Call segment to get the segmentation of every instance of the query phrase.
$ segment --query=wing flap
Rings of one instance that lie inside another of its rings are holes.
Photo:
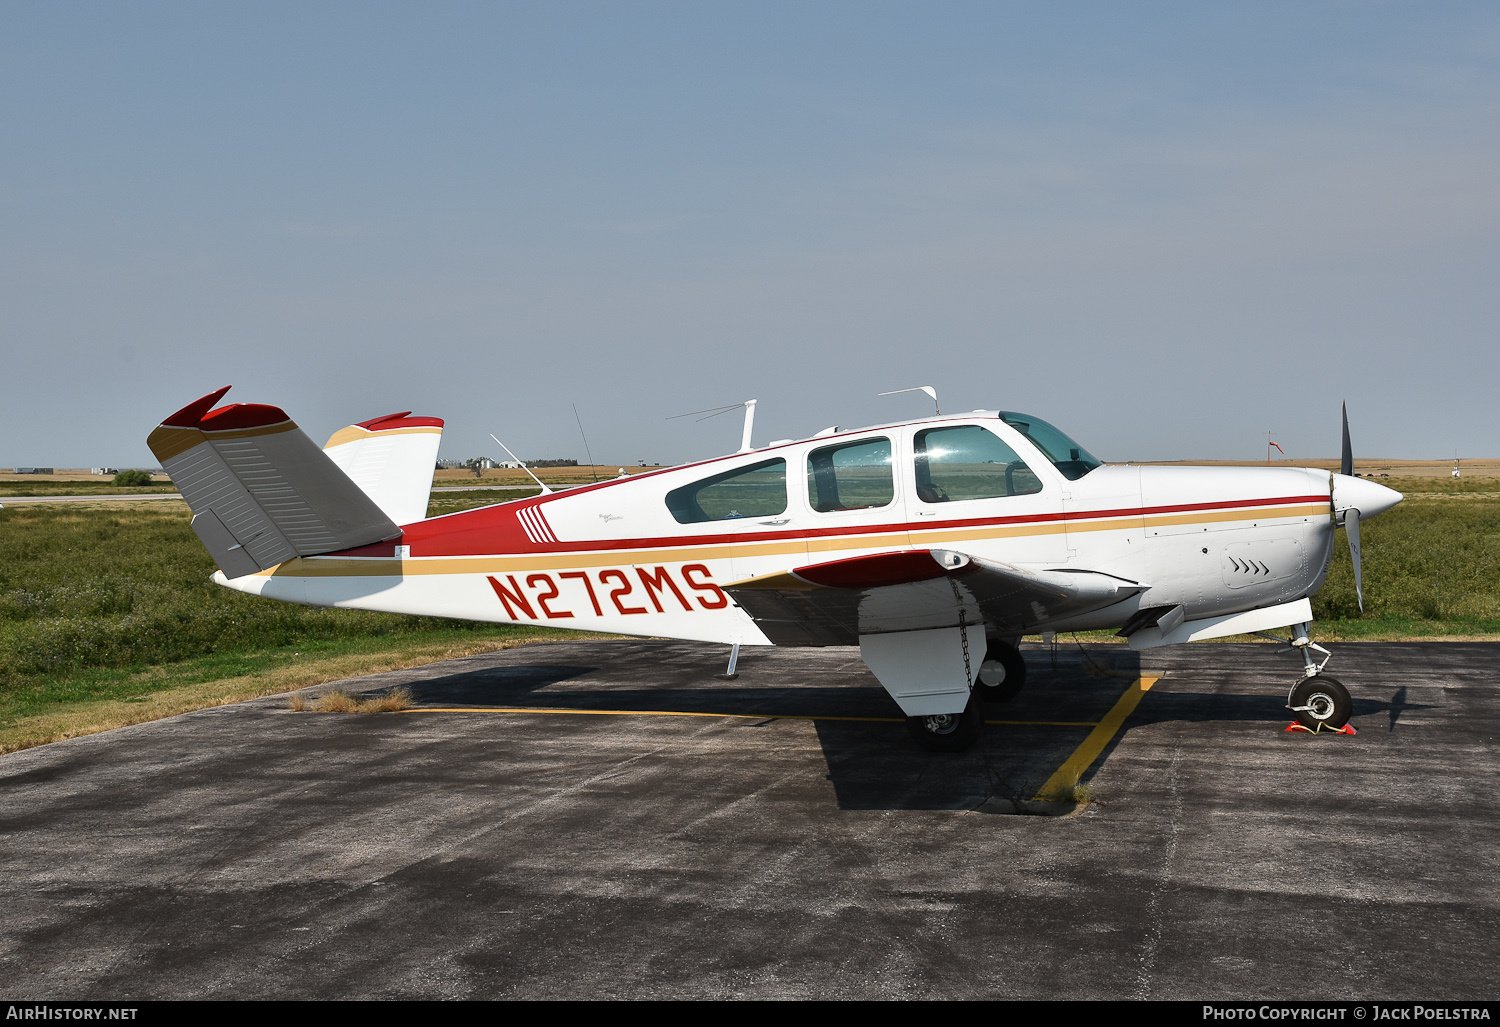
[[[819,564],[726,585],[725,589],[773,643],[780,645],[857,645],[860,635],[941,628],[982,621],[1004,634],[1021,634],[1046,622],[1112,605],[1144,590],[1147,586],[1099,572],[1062,569],[1034,571],[953,551],[936,549],[892,551]]]

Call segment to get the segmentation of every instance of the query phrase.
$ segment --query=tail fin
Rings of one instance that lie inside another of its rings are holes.
[[[228,390],[227,386],[184,407],[157,427],[146,441],[195,514],[191,525],[228,578],[269,568],[293,557],[332,552],[395,538],[401,529],[277,407],[257,404],[234,404],[209,410]]]
[[[357,484],[395,524],[403,525],[426,518],[437,453],[444,423],[440,418],[414,417],[407,411],[348,426],[335,433],[324,447],[325,454]]]

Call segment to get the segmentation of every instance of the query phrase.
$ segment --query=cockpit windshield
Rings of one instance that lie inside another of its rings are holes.
[[[1003,411],[999,413],[1002,420],[1030,440],[1056,467],[1068,480],[1077,480],[1103,464],[1068,436],[1044,420],[1021,413]]]

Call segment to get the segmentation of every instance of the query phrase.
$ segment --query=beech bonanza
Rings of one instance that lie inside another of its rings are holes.
[[[914,739],[934,750],[954,751],[972,744],[982,724],[982,703],[1011,699],[1025,682],[1021,635],[1115,628],[1137,649],[1289,626],[1305,667],[1286,704],[1305,727],[1343,727],[1353,708],[1348,691],[1323,671],[1328,652],[1310,640],[1311,596],[1323,582],[1332,557],[1336,524],[1346,527],[1359,588],[1359,523],[1400,502],[1400,493],[1353,475],[1346,415],[1342,473],[1310,469],[1105,465],[1052,425],[1027,414],[990,410],[815,435],[710,460],[432,518],[425,517],[442,420],[397,414],[341,428],[321,451],[280,408],[252,403],[213,408],[227,387],[189,404],[154,430],[147,441],[195,513],[191,525],[220,567],[214,580],[243,592],[299,603],[748,645],[858,645],[865,663],[903,711]]]

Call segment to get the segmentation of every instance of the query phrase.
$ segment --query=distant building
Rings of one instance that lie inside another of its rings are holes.
[[[20,474],[53,475],[56,470],[52,467],[16,467],[13,473]]]

